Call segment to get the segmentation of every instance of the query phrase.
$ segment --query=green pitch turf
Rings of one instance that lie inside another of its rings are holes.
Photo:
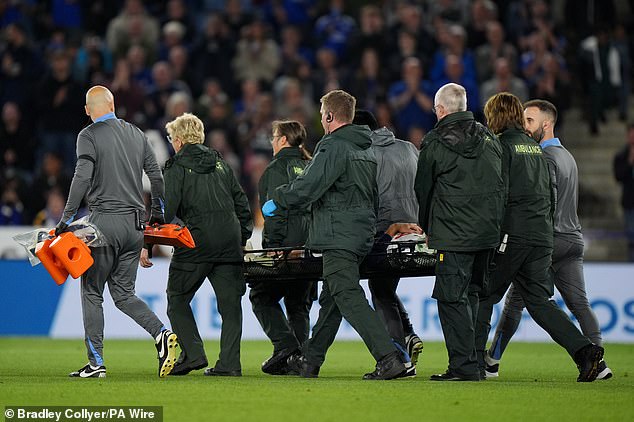
[[[69,379],[67,373],[87,363],[82,340],[61,340],[21,338],[0,338],[0,409],[6,405],[59,405],[164,406],[164,421],[380,421],[395,422],[418,421],[491,421],[546,420],[567,421],[600,420],[621,421],[634,420],[634,345],[610,344],[606,345],[606,360],[616,375],[612,379],[585,384],[575,382],[578,371],[563,349],[554,344],[512,343],[506,353],[498,379],[475,383],[441,383],[428,381],[429,374],[443,372],[446,367],[446,352],[443,343],[426,343],[416,378],[392,381],[362,381],[361,376],[373,368],[373,360],[361,342],[335,342],[321,371],[320,378],[307,380],[296,377],[272,377],[259,372],[260,363],[269,356],[272,347],[264,341],[244,341],[242,351],[243,378],[204,377],[200,370],[183,377],[157,378],[155,352],[152,341],[105,340],[107,379]],[[205,344],[210,363],[214,364],[218,351],[218,342],[210,341]]]

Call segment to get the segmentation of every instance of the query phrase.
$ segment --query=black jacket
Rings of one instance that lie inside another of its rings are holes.
[[[426,135],[419,157],[415,188],[419,204],[419,224],[429,236],[429,247],[446,251],[475,251],[497,247],[500,240],[500,227],[504,210],[505,189],[502,171],[502,149],[498,138],[482,125],[475,121],[472,112],[456,112],[446,116],[437,123],[433,130]]]
[[[186,144],[173,158],[167,161],[164,174],[165,184],[165,218],[168,223],[175,217],[180,218],[190,230],[196,244],[195,249],[176,248],[171,262],[243,262],[242,248],[251,235],[253,223],[247,198],[229,166],[216,151],[200,144]]]

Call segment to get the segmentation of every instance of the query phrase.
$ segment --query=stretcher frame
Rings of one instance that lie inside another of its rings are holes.
[[[248,283],[265,282],[295,282],[323,280],[322,271],[322,257],[320,251],[299,247],[283,247],[244,251],[247,255],[244,264],[244,270],[245,278]],[[436,257],[435,253],[424,251],[419,251],[424,242],[390,242],[375,248],[368,254],[360,266],[360,279],[366,279],[372,277],[422,277],[435,275]],[[256,260],[249,260],[249,256],[260,255]],[[276,256],[265,256],[273,252]],[[389,244],[390,252],[386,252]]]

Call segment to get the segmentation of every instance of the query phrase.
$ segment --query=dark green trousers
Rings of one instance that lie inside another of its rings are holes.
[[[479,307],[476,332],[476,346],[480,368],[484,369],[484,353],[489,332],[491,327],[490,323],[493,305],[500,301],[512,283],[524,301],[527,310],[536,323],[541,327],[560,345],[573,357],[576,351],[591,343],[579,330],[565,313],[550,298],[554,293],[554,283],[549,274],[552,258],[552,248],[509,244],[504,254],[496,254],[491,270],[489,294],[481,297]]]
[[[379,360],[396,349],[379,317],[370,306],[359,283],[359,264],[363,258],[351,252],[343,250],[328,250],[323,252],[323,271],[324,281],[321,294],[319,298],[320,308],[318,320],[313,330],[312,336],[306,343],[303,353],[309,363],[313,365],[321,366],[325,360],[326,353],[335,338],[343,317],[348,321],[361,337],[375,359]]]
[[[312,306],[316,281],[296,281],[285,283],[268,282],[260,282],[252,284],[249,295],[253,311],[264,331],[271,340],[274,347],[274,352],[289,348],[298,348],[308,339],[310,327],[309,313]],[[280,303],[283,298],[287,316],[283,312]]]
[[[486,287],[488,269],[493,253],[493,249],[474,252],[451,252],[437,251],[436,279],[432,295],[438,302],[438,311],[449,359],[448,369],[457,374],[469,377],[479,374],[475,344],[475,323],[478,312],[478,300],[480,292]]]
[[[169,269],[169,276],[167,289],[168,303],[167,313],[173,330],[177,335],[186,361],[194,361],[205,356],[203,341],[199,333],[190,303],[196,293],[206,278],[210,280],[216,296],[218,311],[222,319],[219,358],[214,367],[221,370],[240,370],[240,344],[242,329],[242,317],[241,298],[246,290],[242,264],[236,263],[184,263],[172,262]]]

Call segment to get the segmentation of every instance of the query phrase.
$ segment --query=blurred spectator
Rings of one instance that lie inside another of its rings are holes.
[[[357,107],[372,111],[375,110],[376,103],[379,98],[385,98],[387,94],[386,89],[388,80],[380,63],[380,57],[378,53],[374,48],[369,47],[362,51],[360,66],[352,76],[350,81],[347,85],[351,93],[357,100]]]
[[[147,116],[149,127],[156,128],[163,128],[159,123],[159,119],[165,115],[165,107],[170,96],[175,92],[182,91],[189,94],[189,88],[181,81],[174,80],[171,66],[166,62],[158,62],[152,67],[153,87],[146,99],[144,105],[144,110]]]
[[[186,29],[184,25],[177,21],[169,21],[162,26],[162,35],[158,53],[158,59],[164,61],[168,60],[170,50],[176,46],[183,46]]]
[[[421,61],[424,71],[427,71],[430,65],[429,59],[437,49],[437,41],[425,27],[423,23],[424,18],[421,6],[404,2],[398,2],[396,14],[397,21],[390,28],[390,51],[405,50],[405,54],[401,54],[401,60],[398,61],[396,69],[391,68],[391,71],[397,70],[391,75],[396,79],[400,71],[400,67],[403,59],[412,55],[416,55]],[[413,54],[408,48],[401,45],[405,40],[402,39],[404,32],[414,39],[415,51]]]
[[[344,68],[338,66],[338,59],[335,51],[328,47],[322,47],[317,50],[317,69],[313,70],[312,74],[313,84],[313,101],[318,104],[320,98],[328,91],[342,87],[347,75]]]
[[[26,224],[24,212],[25,212],[23,203],[18,193],[18,184],[16,179],[11,179],[2,186],[2,190],[0,194],[0,226],[13,225],[19,225]]]
[[[190,44],[194,39],[195,30],[197,26],[191,15],[186,1],[180,0],[168,0],[166,7],[166,15],[162,21],[163,28],[165,28],[165,24],[169,22],[175,22],[180,23],[184,30],[182,37],[185,44]]]
[[[304,45],[303,40],[302,32],[299,27],[291,26],[284,26],[281,31],[281,44],[280,48],[281,56],[281,73],[288,75],[294,71],[302,62],[307,61],[312,64],[315,60],[313,51]]]
[[[232,62],[235,80],[240,82],[249,79],[256,79],[271,85],[281,65],[280,56],[280,50],[277,44],[267,33],[267,29],[264,22],[260,20],[256,20],[247,27],[243,29],[242,38],[238,41],[236,54]]]
[[[360,10],[359,17],[360,26],[359,31],[352,36],[350,42],[350,53],[346,61],[354,68],[362,61],[363,52],[370,48],[374,49],[377,53],[378,57],[386,57],[389,52],[390,46],[390,42],[389,38],[385,36],[385,23],[380,8],[375,5],[371,4],[362,6]]]
[[[41,75],[43,67],[36,52],[33,48],[23,25],[16,23],[12,23],[7,26],[3,32],[6,43],[0,50],[0,102],[11,101],[24,105],[31,96],[34,86]]]
[[[613,46],[618,51],[621,68],[621,85],[617,94],[618,98],[619,116],[619,120],[626,121],[628,118],[629,99],[632,83],[632,68],[630,50],[631,37],[628,38],[627,32],[623,24],[617,24],[614,30]]]
[[[382,100],[382,101],[377,102],[375,109],[375,116],[380,127],[384,127],[388,128],[391,132],[396,133],[396,127],[393,122],[393,118],[390,106],[388,102]]]
[[[598,123],[599,119],[605,120],[605,110],[614,104],[615,96],[622,84],[620,57],[619,52],[611,42],[609,30],[603,26],[597,28],[594,34],[583,40],[581,44],[581,57],[585,71],[585,78],[583,82],[589,92],[588,105],[589,103],[590,130],[592,134],[598,134]]]
[[[30,188],[31,195],[29,196],[28,207],[33,213],[37,212],[44,208],[46,204],[46,196],[48,191],[55,187],[60,188],[65,198],[67,197],[70,187],[71,177],[62,170],[64,170],[62,158],[58,154],[53,152],[49,152],[44,155],[42,164],[39,173],[34,180]]]
[[[243,28],[250,24],[253,18],[248,11],[243,10],[243,6],[241,0],[226,0],[223,17],[222,20],[228,27],[231,38],[234,44],[240,36],[240,33]]]
[[[508,60],[506,57],[500,57],[495,60],[495,73],[493,77],[482,84],[480,90],[480,103],[484,105],[490,97],[501,92],[508,92],[518,97],[522,103],[529,99],[529,93],[526,83],[520,78],[514,75]],[[543,98],[537,95],[536,98]]]
[[[73,174],[76,158],[76,153],[75,149],[76,137],[84,122],[86,117],[83,112],[84,98],[84,90],[82,85],[72,78],[71,71],[71,59],[65,51],[57,51],[50,57],[50,74],[45,77],[38,87],[36,102],[38,106],[39,119],[40,143],[38,154],[38,163],[42,162],[43,155],[48,152],[58,152],[63,160],[65,170],[67,174]]]
[[[345,58],[348,48],[348,41],[350,37],[356,29],[356,23],[354,19],[344,13],[344,0],[330,0],[328,12],[317,19],[314,29],[314,34],[318,47],[326,47],[333,50],[340,61]]]
[[[144,49],[138,45],[132,45],[128,51],[126,58],[130,66],[131,75],[134,81],[138,82],[145,94],[151,90],[153,85],[152,72],[150,68],[147,64],[147,60]]]
[[[199,116],[203,119],[204,126],[208,127],[204,121],[204,116],[207,116],[210,110],[212,105],[216,103],[225,104],[229,104],[229,96],[223,89],[219,81],[213,78],[208,78],[204,83],[203,91],[197,100],[195,107],[195,114]]]
[[[234,107],[234,118],[237,124],[245,122],[251,119],[256,114],[258,103],[258,98],[261,92],[258,80],[254,79],[246,79],[241,84],[241,96],[236,101]]]
[[[189,54],[186,48],[181,45],[176,45],[171,48],[168,55],[168,62],[172,69],[174,79],[183,83],[187,86],[194,97],[200,95],[201,89],[196,76],[189,61]]]
[[[486,27],[486,43],[475,50],[476,62],[476,67],[478,75],[478,82],[486,81],[492,78],[495,70],[494,65],[497,59],[501,57],[505,58],[513,73],[517,72],[517,66],[518,60],[517,51],[514,46],[509,43],[505,42],[505,34],[502,25],[496,21],[490,21]]]
[[[398,42],[395,49],[391,49],[386,62],[385,58],[382,62],[382,67],[387,68],[388,75],[388,79],[392,81],[400,79],[402,72],[402,65],[407,58],[412,57],[418,58],[420,61],[424,72],[427,68],[425,60],[427,56],[421,55],[418,48],[418,43],[416,34],[405,30],[403,30],[398,33]]]
[[[13,102],[6,102],[2,107],[2,113],[0,125],[0,163],[4,169],[15,168],[24,173],[28,174],[34,169],[34,161],[35,141],[33,135],[32,126],[24,120],[19,106]]]
[[[469,19],[469,23],[466,28],[467,34],[467,47],[474,50],[487,42],[487,30],[488,24],[497,20],[497,7],[493,1],[489,0],[474,0],[471,4]]]
[[[237,129],[240,144],[244,150],[263,155],[268,159],[271,155],[272,148],[270,142],[271,124],[275,117],[275,111],[273,98],[271,94],[267,93],[260,93],[257,97],[254,112],[248,120],[241,122]]]
[[[538,98],[549,101],[554,104],[559,111],[558,126],[561,128],[564,124],[564,111],[567,110],[570,104],[570,85],[568,73],[562,66],[559,60],[553,54],[549,54],[544,58],[543,70],[538,76],[535,84],[530,91],[530,98]]]
[[[565,11],[566,21],[564,22],[567,26],[569,31],[573,33],[576,40],[581,40],[591,35],[594,27],[601,26],[609,26],[614,24],[617,20],[617,14],[614,0],[566,0]],[[630,7],[634,11],[631,1],[630,2]]]
[[[463,60],[459,56],[452,54],[448,54],[445,59],[445,77],[437,81],[433,81],[433,87],[432,92],[436,92],[441,87],[449,83],[455,83],[465,87],[467,94],[467,109],[473,112],[477,119],[483,118],[481,109],[479,93],[479,87],[475,81],[465,75]]]
[[[35,226],[50,228],[55,227],[62,217],[66,201],[66,197],[60,188],[55,186],[46,192],[46,204],[45,208],[39,211],[35,216],[32,223]]]
[[[112,57],[105,43],[98,36],[88,35],[83,38],[82,44],[76,52],[74,60],[74,74],[77,79],[83,83],[88,84],[94,84],[98,81],[103,81],[112,70]]]
[[[441,86],[440,81],[448,79],[447,71],[446,60],[449,55],[457,56],[462,62],[464,80],[470,81],[471,85],[477,84],[477,74],[474,55],[471,51],[466,48],[466,33],[463,27],[456,25],[440,26],[439,40],[441,47],[433,56],[429,79],[436,86]]]
[[[108,25],[106,37],[107,43],[110,49],[116,58],[122,57],[126,55],[129,48],[133,45],[139,45],[144,51],[146,56],[150,61],[154,60],[159,39],[159,28],[157,19],[151,16],[147,13],[141,0],[126,0],[124,7],[119,15],[112,20]]]
[[[562,56],[548,49],[547,40],[540,32],[533,32],[528,38],[529,42],[528,43],[529,49],[521,55],[521,62],[520,69],[524,78],[525,78],[530,89],[536,84],[540,76],[543,74],[546,63],[551,56],[560,62],[562,69],[565,69],[565,62]]]
[[[423,79],[423,70],[420,61],[414,57],[409,57],[403,62],[402,69],[402,80],[395,83],[391,86],[388,92],[388,99],[395,117],[397,131],[394,133],[397,137],[402,139],[406,137],[411,127],[415,125],[422,126],[425,131],[429,131],[435,125],[435,116],[432,111],[434,94],[432,85],[427,81]]]
[[[279,84],[276,83],[276,99],[275,114],[277,118],[287,119],[290,114],[298,112],[306,116],[313,116],[315,112],[315,107],[313,104],[312,99],[305,96],[299,81],[294,78],[286,77],[281,80]]]
[[[118,59],[115,67],[113,79],[109,86],[115,98],[115,106],[117,117],[133,123],[138,126],[145,127],[145,118],[142,113],[143,107],[143,99],[145,94],[140,84],[132,78],[130,66],[126,58]]]
[[[202,81],[208,78],[213,78],[219,81],[225,92],[232,96],[237,96],[238,91],[233,79],[233,72],[231,66],[231,59],[235,53],[235,45],[231,38],[231,33],[228,26],[219,14],[213,13],[208,16],[203,27],[202,32],[192,48],[191,62],[199,81]]]
[[[614,174],[616,179],[622,186],[622,196],[621,203],[624,212],[625,230],[628,241],[628,260],[634,263],[634,123],[628,125],[627,132],[627,143],[623,149],[615,156],[613,164]]]

